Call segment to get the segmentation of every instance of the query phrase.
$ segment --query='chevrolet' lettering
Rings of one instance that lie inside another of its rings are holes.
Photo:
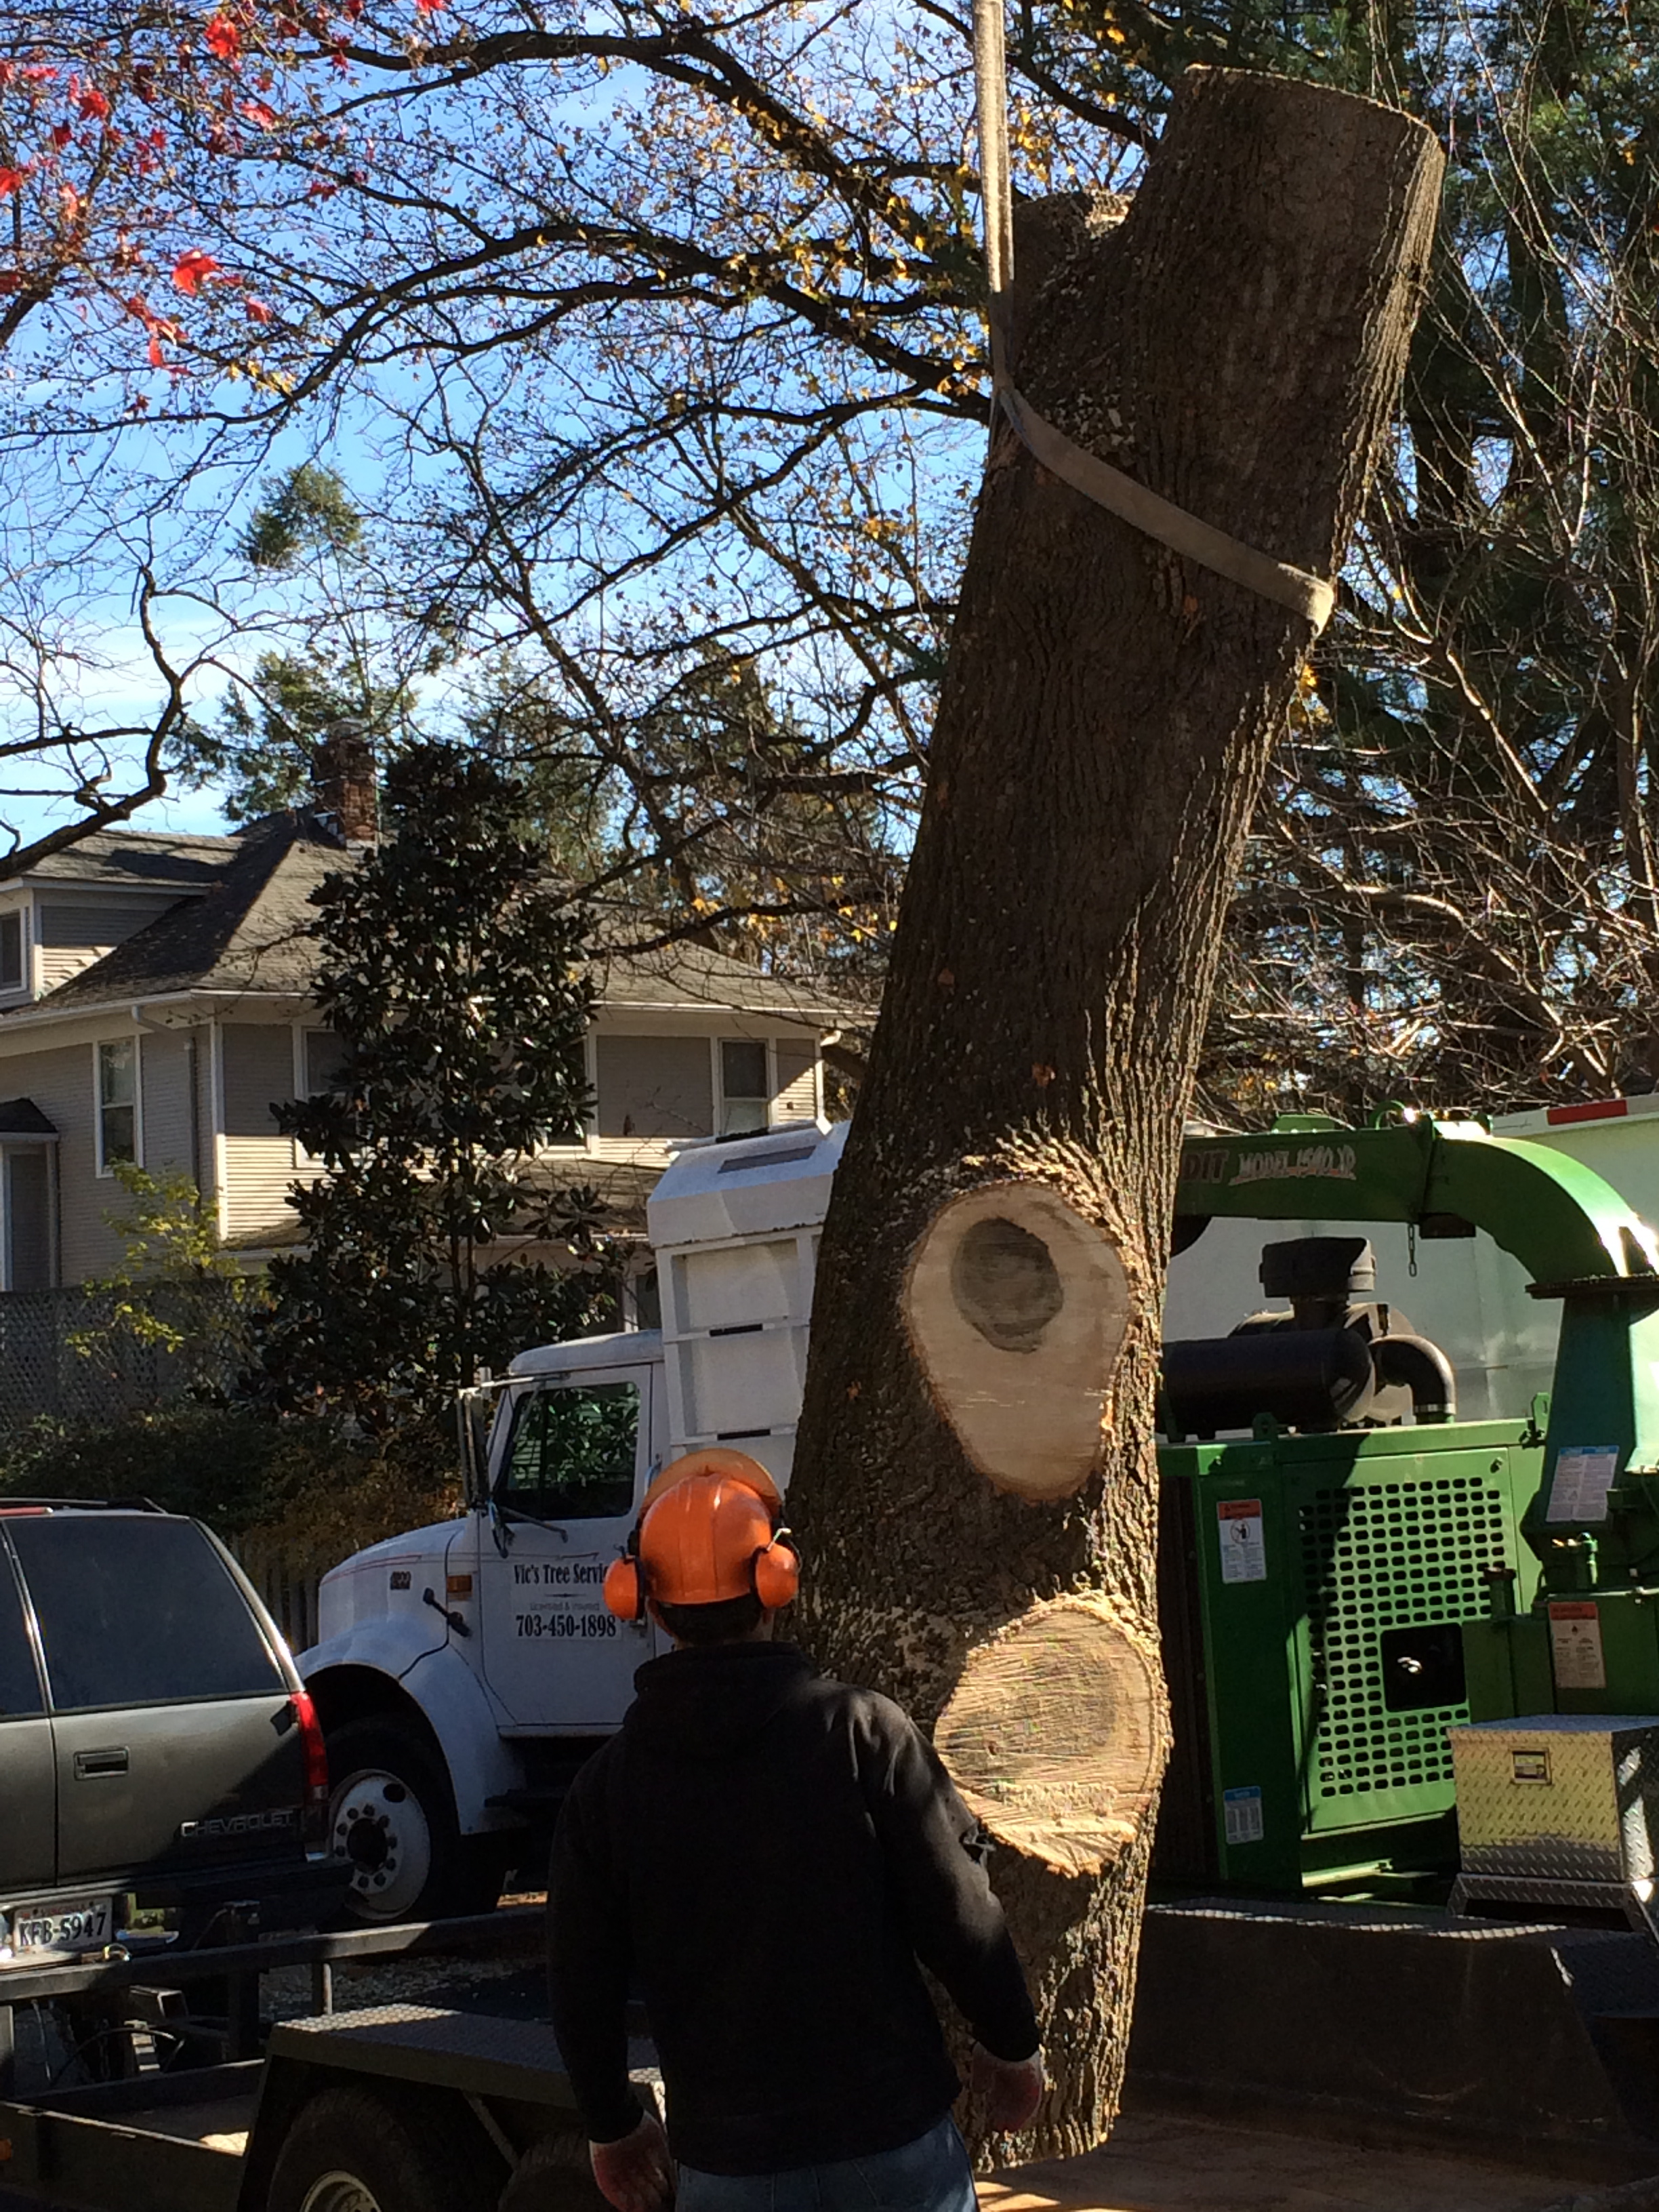
[[[217,1838],[292,1827],[297,1816],[295,1808],[274,1808],[264,1811],[183,1822],[178,1832],[180,1840]]]

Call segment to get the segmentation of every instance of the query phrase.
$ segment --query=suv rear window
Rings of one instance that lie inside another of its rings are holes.
[[[35,1607],[54,1708],[59,1711],[252,1695],[286,1687],[279,1667],[242,1595],[203,1531],[188,1522],[140,1515],[58,1515],[15,1522],[11,1534]]]
[[[0,1724],[9,1719],[40,1715],[43,1709],[40,1689],[13,1566],[3,1544],[0,1540]]]

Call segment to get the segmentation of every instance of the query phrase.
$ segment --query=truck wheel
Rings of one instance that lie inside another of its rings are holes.
[[[586,2138],[578,2131],[569,2130],[542,2137],[525,2153],[500,2199],[495,2212],[606,2212],[606,2202],[593,2181]]]
[[[477,2171],[486,2160],[465,2155],[435,2118],[404,2112],[382,2098],[355,2087],[325,2090],[300,2107],[277,2157],[267,2200],[268,2212],[490,2212],[495,2200],[495,2184]]]
[[[440,1760],[414,1728],[392,1715],[349,1721],[328,1736],[327,1746],[331,1783],[329,1822],[331,1853],[353,1870],[345,1916],[349,1920],[374,1923],[424,1920],[492,1909],[499,1898],[504,1869],[495,1838],[466,1838],[460,1837],[451,1786]]]

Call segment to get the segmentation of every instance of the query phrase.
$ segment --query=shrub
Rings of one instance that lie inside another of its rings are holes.
[[[323,1419],[279,1419],[246,1407],[222,1407],[187,1403],[131,1416],[117,1422],[71,1422],[44,1417],[0,1435],[0,1495],[106,1499],[143,1496],[163,1509],[198,1517],[228,1540],[249,1536],[274,1547],[292,1546],[313,1556],[341,1558],[368,1543],[454,1511],[459,1501],[455,1446],[443,1424],[411,1422],[385,1440],[353,1434]]]

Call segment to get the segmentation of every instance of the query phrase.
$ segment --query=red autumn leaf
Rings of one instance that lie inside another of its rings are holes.
[[[79,113],[86,119],[103,120],[110,117],[111,105],[106,96],[96,88],[89,87],[81,94],[77,103]]]
[[[35,82],[56,80],[59,73],[55,66],[42,64],[34,64],[23,66],[19,73],[23,80]]]
[[[415,0],[415,4],[417,11],[424,15],[434,15],[443,10],[447,6],[447,0]]]
[[[264,325],[270,323],[273,318],[273,310],[266,301],[251,295],[245,300],[246,310],[250,318],[258,324]]]
[[[166,366],[166,362],[158,329],[152,325],[147,349],[148,357],[152,366],[159,369]]]
[[[53,126],[51,135],[54,147],[61,149],[69,144],[74,137],[73,127],[65,123]]]
[[[317,178],[307,186],[305,197],[309,199],[321,199],[334,196],[341,189],[337,183]]]
[[[204,31],[205,41],[210,52],[222,59],[234,59],[241,51],[242,40],[240,27],[233,19],[222,13],[217,13],[209,20]]]
[[[0,167],[0,200],[14,195],[20,188],[27,172],[11,167]]]
[[[267,102],[256,100],[247,100],[239,103],[239,112],[262,130],[269,131],[278,127],[280,121],[278,114]]]
[[[67,183],[59,185],[59,194],[66,219],[72,226],[79,221],[82,204],[80,196],[74,185]]]
[[[191,248],[180,255],[172,271],[172,283],[179,292],[191,295],[198,295],[204,283],[220,273],[220,264],[203,250]]]

